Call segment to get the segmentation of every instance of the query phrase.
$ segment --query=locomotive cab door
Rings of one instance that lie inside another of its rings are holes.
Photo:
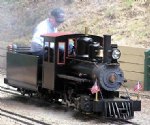
[[[43,60],[43,82],[42,87],[50,90],[54,90],[54,86],[55,72],[55,62],[54,64],[55,60],[55,53],[54,55],[55,49],[55,45],[54,40],[52,41],[48,41],[48,42],[44,40],[44,46],[43,51],[44,49]]]

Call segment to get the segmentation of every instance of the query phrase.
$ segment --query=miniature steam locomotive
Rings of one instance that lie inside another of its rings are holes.
[[[125,80],[123,72],[120,68],[118,61],[121,55],[121,53],[116,44],[111,44],[111,36],[105,34],[103,37],[92,35],[78,34],[74,34],[62,32],[58,33],[52,33],[41,36],[44,38],[43,56],[37,56],[29,50],[24,47],[17,47],[9,49],[7,53],[7,70],[6,77],[3,82],[14,87],[23,94],[29,94],[30,96],[34,93],[38,93],[43,97],[47,97],[47,100],[57,100],[61,99],[64,104],[70,105],[79,110],[86,113],[93,113],[100,114],[106,118],[125,119],[129,119],[134,117],[134,111],[141,111],[141,100],[131,100],[130,97],[120,97],[118,90],[122,84],[124,84],[126,80]]]

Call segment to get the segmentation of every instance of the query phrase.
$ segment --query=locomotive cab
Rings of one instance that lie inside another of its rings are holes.
[[[99,48],[92,42],[94,41],[87,41],[87,43],[86,44],[84,40],[81,40],[81,37],[84,38],[84,34],[68,34],[60,33],[55,34],[50,33],[52,34],[46,34],[41,36],[44,38],[44,45],[46,45],[47,51],[46,59],[44,55],[43,58],[43,85],[42,83],[43,88],[50,89],[48,90],[62,91],[62,89],[64,86],[64,84],[59,84],[62,79],[68,80],[68,81],[74,83],[72,82],[82,81],[83,79],[81,78],[76,77],[74,70],[74,69],[70,68],[72,67],[72,62],[76,63],[79,61],[73,61],[76,60],[85,60],[90,61],[90,58],[94,60],[95,57],[91,54],[89,57],[89,50],[93,51],[93,53],[99,53],[95,51],[95,47],[98,51]],[[97,36],[92,36],[92,35],[87,39],[90,40],[98,41],[98,45],[101,44],[102,44],[102,38]],[[83,47],[85,46],[84,50],[81,50],[81,47]],[[84,79],[86,81],[90,81],[88,79]],[[53,47],[52,49],[52,45],[53,43]],[[91,46],[91,47],[88,46],[92,45]],[[78,71],[77,74],[79,73]]]

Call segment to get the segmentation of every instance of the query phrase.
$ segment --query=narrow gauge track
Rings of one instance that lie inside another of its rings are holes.
[[[52,125],[44,122],[41,122],[41,121],[28,117],[15,113],[11,112],[12,111],[5,110],[0,108],[1,113],[0,114],[1,116],[9,118],[14,120],[20,123],[22,123],[26,125],[36,125],[34,124],[39,125]],[[135,123],[125,120],[119,119],[121,120],[107,119],[101,118],[97,116],[90,114],[92,115],[88,115],[89,118],[93,118],[96,119],[101,122],[103,123],[107,122],[105,123],[110,123],[108,122],[115,124],[128,124],[137,125],[139,124]],[[87,116],[84,116],[82,114],[83,120],[84,118],[85,117],[87,118]]]
[[[113,123],[120,124],[126,124],[139,125],[139,124],[126,120],[120,119],[116,120],[114,119],[109,120],[112,122],[113,120]]]
[[[0,85],[0,88],[7,90],[10,90],[16,93],[17,91],[16,90],[9,87],[8,88]]]
[[[21,114],[14,113],[10,111],[6,110],[0,108],[1,113],[0,114],[2,116],[10,118],[16,121],[20,122],[24,124],[30,125],[34,125],[33,123],[29,123],[28,121],[36,123],[38,125],[51,125],[31,118],[25,116],[19,115]],[[87,115],[82,114],[82,117],[83,119],[88,117],[89,119],[93,118],[91,119],[97,119],[97,120],[105,123],[105,122],[107,123],[108,122],[116,124],[126,124],[139,125],[136,123],[134,123],[130,121],[121,119],[116,119],[118,120],[112,119],[105,119],[93,114]],[[9,88],[9,89],[5,87],[1,86],[0,87],[0,91],[6,93],[15,95],[20,96],[21,96],[21,94],[17,92],[13,89]],[[30,98],[31,100],[32,102],[32,100],[38,102],[36,103],[40,102],[41,103],[40,99],[38,98],[31,98],[27,96],[23,96],[26,98]],[[43,100],[42,104],[47,104],[45,105],[49,104],[48,105],[51,103],[44,101]],[[17,117],[19,118],[16,118]]]
[[[29,104],[30,102],[31,104],[33,100],[33,103],[36,103],[40,105],[47,106],[51,104],[51,103],[43,99],[42,102],[40,98],[36,96],[31,97],[29,96],[24,95],[26,96],[24,96],[20,93],[14,90],[9,88],[9,89],[5,87],[1,86],[0,85],[0,90],[1,94],[5,93],[10,94],[21,98],[18,99],[22,99],[20,101],[24,99],[26,100],[30,100]]]
[[[128,120],[120,119],[106,118],[101,117],[93,114],[91,114],[87,117],[91,118],[96,119],[101,122],[103,123],[107,123],[120,125],[127,124],[136,125],[140,125],[138,124]]]
[[[50,125],[50,124],[43,122],[40,121],[29,117],[18,114],[7,110],[5,110],[1,108],[0,107],[0,112],[1,110],[0,115],[4,117],[9,118],[16,121],[17,122],[27,125],[36,125],[34,124],[39,125]]]
[[[20,95],[17,91],[10,89],[0,86],[0,91],[3,92],[14,95]]]
[[[20,123],[24,125],[50,125],[50,124],[40,121],[30,117],[24,116],[20,114],[15,113],[11,111],[0,108],[0,116],[8,118],[13,120],[17,123],[20,124]],[[5,87],[1,86],[0,85],[0,90],[1,94],[5,93],[17,96],[22,96],[20,93],[14,90],[9,88],[9,89]],[[41,103],[39,99],[35,98],[31,98],[27,96],[24,96],[24,99],[27,98],[25,99],[30,98],[32,102],[33,101],[37,101],[35,102],[39,103],[37,102]],[[42,102],[42,104],[46,105],[50,103],[47,102]]]

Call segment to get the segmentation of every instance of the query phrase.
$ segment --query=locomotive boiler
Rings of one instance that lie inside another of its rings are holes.
[[[32,95],[38,94],[44,97],[48,100],[55,101],[60,101],[68,106],[72,106],[82,112],[87,113],[95,113],[103,116],[107,118],[124,119],[129,119],[134,117],[134,111],[141,111],[141,100],[131,100],[129,96],[124,97],[120,97],[118,89],[126,82],[123,72],[120,67],[118,60],[121,55],[121,53],[116,44],[111,44],[111,36],[105,35],[102,37],[93,35],[77,34],[68,33],[53,33],[42,35],[44,39],[43,56],[35,56],[34,53],[24,47],[17,47],[9,49],[7,53],[7,72],[6,77],[4,80],[5,83],[16,88],[20,92],[24,95],[27,94]]]

